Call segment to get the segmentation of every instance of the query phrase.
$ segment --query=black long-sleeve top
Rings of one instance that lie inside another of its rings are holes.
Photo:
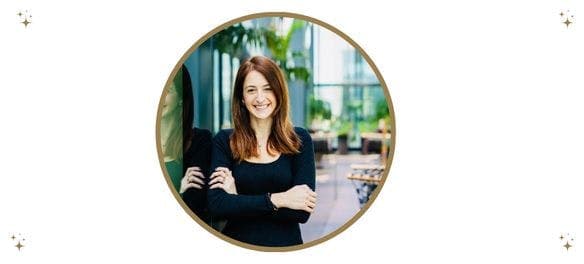
[[[226,193],[222,188],[208,190],[208,207],[211,214],[227,218],[227,223],[223,231],[224,234],[239,241],[255,245],[266,246],[289,246],[303,243],[300,231],[299,223],[305,223],[308,219],[310,214],[306,211],[283,208],[275,211],[267,193],[275,193],[284,192],[294,186],[306,184],[315,191],[315,165],[313,145],[312,140],[308,132],[304,129],[296,127],[295,130],[302,142],[299,154],[289,155],[282,154],[277,160],[270,163],[254,163],[246,161],[237,162],[233,158],[229,143],[229,138],[233,129],[222,130],[214,137],[213,141],[211,165],[212,170],[218,167],[226,167],[230,169],[234,178],[238,194],[236,195]]]
[[[196,166],[200,168],[205,177],[209,177],[210,164],[211,160],[212,140],[212,135],[210,131],[205,129],[193,128],[192,133],[192,140],[189,148],[184,152],[183,175],[184,175],[188,167]],[[185,191],[182,196],[183,199],[190,209],[201,219],[206,222],[210,221],[208,216],[207,207],[206,209],[207,200],[206,187],[202,188],[203,189],[190,188]]]

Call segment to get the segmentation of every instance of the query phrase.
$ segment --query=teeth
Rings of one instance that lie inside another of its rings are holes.
[[[263,109],[267,108],[268,105],[260,105],[262,106],[259,105],[254,106],[258,109]]]

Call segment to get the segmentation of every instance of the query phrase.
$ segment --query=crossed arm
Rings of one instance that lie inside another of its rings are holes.
[[[316,202],[314,152],[311,138],[305,130],[298,134],[302,140],[301,153],[295,155],[292,162],[293,186],[285,192],[269,194],[247,195],[238,194],[236,188],[234,180],[229,169],[233,164],[228,143],[228,135],[223,131],[216,135],[213,141],[211,168],[215,171],[210,175],[208,197],[208,208],[212,214],[229,218],[234,217],[268,217],[279,220],[305,223],[314,209]]]

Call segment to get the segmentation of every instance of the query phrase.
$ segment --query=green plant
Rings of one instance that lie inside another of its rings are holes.
[[[225,53],[237,58],[242,57],[244,52],[247,47],[247,44],[258,46],[262,45],[263,41],[261,33],[258,30],[246,28],[240,23],[230,26],[219,32],[213,36],[214,43],[217,49],[221,54]]]
[[[389,109],[387,103],[385,99],[381,99],[383,100],[378,100],[375,105],[375,117],[377,120],[390,118],[389,117]]]
[[[351,99],[353,100],[348,100],[346,104],[346,112],[345,112],[349,117],[355,121],[359,120],[362,115],[363,109],[363,101],[358,99]]]
[[[378,128],[378,119],[372,118],[365,120],[359,122],[358,127],[360,132],[377,132]]]
[[[293,66],[288,62],[294,59],[303,59],[307,58],[307,53],[299,51],[295,52],[289,52],[290,48],[290,44],[293,34],[298,30],[303,29],[306,23],[305,21],[294,19],[292,25],[286,34],[282,35],[283,36],[278,35],[276,31],[268,29],[264,29],[263,32],[266,46],[271,53],[273,58],[284,72],[289,80],[301,80],[305,82],[308,82],[310,75],[308,68],[300,66]]]
[[[331,114],[332,116],[330,103],[320,99],[316,99],[312,94],[309,99],[309,110],[308,112],[309,116],[309,120],[318,119],[322,119],[331,120]]]
[[[294,33],[298,30],[304,28],[306,22],[294,19],[291,28],[282,36],[278,35],[274,29],[264,28],[259,29],[253,28],[246,28],[240,23],[228,27],[213,36],[214,43],[220,54],[228,54],[236,58],[242,58],[248,45],[267,48],[270,52],[274,61],[278,64],[286,76],[288,80],[300,80],[305,82],[309,82],[310,72],[308,68],[300,66],[293,66],[292,59],[304,59],[308,58],[308,54],[303,51],[290,52],[290,44]]]
[[[337,135],[340,136],[348,136],[348,135],[351,131],[353,128],[353,123],[348,120],[344,120],[346,121],[340,121],[340,126],[338,126],[337,131]]]
[[[384,120],[386,123],[389,122],[389,110],[385,99],[380,99],[375,102],[374,109],[374,113],[366,118],[366,119],[359,122],[359,131],[364,132],[378,132],[379,128],[379,124],[380,120]]]

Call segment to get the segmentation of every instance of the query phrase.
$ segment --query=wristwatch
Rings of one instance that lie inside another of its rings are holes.
[[[267,198],[268,202],[271,206],[273,210],[274,211],[278,211],[278,207],[275,206],[271,200],[271,193],[267,193]]]

